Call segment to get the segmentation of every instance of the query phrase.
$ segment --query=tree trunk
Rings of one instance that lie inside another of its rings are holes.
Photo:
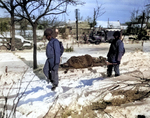
[[[37,25],[35,23],[33,26],[33,69],[36,69],[37,67],[37,42],[36,29]]]
[[[12,33],[10,33],[12,38],[11,39],[11,51],[15,51],[15,30],[14,17],[14,13],[12,11],[11,18],[11,25],[12,31],[11,29]]]

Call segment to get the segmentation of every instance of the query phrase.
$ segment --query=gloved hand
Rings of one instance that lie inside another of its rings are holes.
[[[56,71],[57,69],[58,71],[59,65],[57,64],[53,66],[52,70]]]

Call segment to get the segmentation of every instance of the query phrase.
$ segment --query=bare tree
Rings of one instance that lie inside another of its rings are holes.
[[[150,4],[147,4],[146,6],[145,13],[146,17],[146,21],[147,27],[149,27],[148,24],[149,24],[150,14]]]
[[[137,18],[139,14],[139,10],[137,9],[138,10],[134,9],[131,13],[131,19],[130,17],[132,23],[133,22],[137,22],[139,20]]]
[[[19,5],[20,9],[16,11],[17,14],[15,15],[19,18],[22,18],[27,19],[32,26],[33,34],[33,68],[36,69],[37,67],[37,39],[36,32],[37,24],[39,20],[40,19],[45,16],[52,15],[59,15],[65,13],[66,13],[68,4],[69,5],[80,5],[84,3],[77,0],[16,0],[16,1]]]
[[[56,27],[60,25],[61,25],[62,21],[58,20],[58,17],[53,16],[55,17],[50,16],[52,17],[44,17],[38,21],[38,26],[39,30],[41,28],[41,29],[45,29],[49,27]],[[40,27],[40,28],[39,28],[39,27]]]
[[[100,4],[99,6],[98,1],[96,1],[97,3],[97,8],[95,9],[94,7],[94,11],[93,18],[88,18],[90,27],[94,27],[96,24],[96,20],[106,12],[102,10],[104,10],[104,8],[102,8],[102,4]]]
[[[27,30],[28,21],[25,19],[23,19],[20,21],[19,22],[21,33],[20,33],[22,36],[22,31],[24,36],[25,36],[25,30]]]
[[[0,6],[3,10],[4,9],[10,14],[11,18],[11,32],[12,36],[11,45],[11,51],[14,51],[15,49],[15,40],[14,42],[15,38],[15,23],[14,25],[15,20],[14,17],[15,19],[14,14],[15,10],[18,5],[15,1],[16,0],[0,0]]]

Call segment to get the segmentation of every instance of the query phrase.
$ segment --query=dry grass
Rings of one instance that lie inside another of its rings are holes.
[[[112,100],[111,103],[112,106],[120,106],[122,104],[133,102],[139,100],[141,100],[149,96],[150,96],[150,91],[142,91],[134,90],[130,90],[124,91],[126,90],[119,90],[121,91],[117,91],[113,92],[113,95],[124,95],[124,98],[122,99],[117,98]]]
[[[61,115],[60,118],[69,118],[67,117],[71,116],[71,118],[96,118],[97,116],[95,112],[91,109],[91,106],[85,106],[87,107],[83,107],[81,111],[79,112],[66,109]]]
[[[98,117],[96,113],[95,114],[95,110],[99,112],[101,112],[101,114],[105,114],[104,111],[104,109],[108,106],[120,106],[122,104],[133,102],[137,100],[142,100],[144,98],[148,97],[150,95],[150,91],[145,92],[147,91],[130,90],[126,90],[128,91],[122,90],[117,90],[119,91],[115,91],[111,93],[116,96],[117,95],[124,95],[124,98],[118,99],[120,98],[113,99],[112,101],[108,102],[103,101],[97,102],[93,102],[90,106],[82,107],[82,110],[80,112],[76,112],[68,109],[64,109],[64,110],[60,116],[58,117],[61,118],[69,118],[67,117],[71,116],[71,118],[94,118]]]
[[[69,118],[67,117],[76,118],[96,118],[103,117],[105,115],[109,115],[107,116],[111,115],[107,113],[103,110],[105,110],[107,106],[119,106],[123,104],[130,103],[135,101],[139,101],[145,98],[150,96],[150,91],[140,91],[138,86],[137,88],[128,90],[118,90],[112,91],[112,96],[125,96],[120,98],[118,97],[117,97],[108,102],[107,100],[107,102],[102,99],[96,102],[92,102],[91,105],[83,107],[84,106],[80,106],[80,109],[82,109],[77,111],[75,110],[70,110],[69,107],[64,108],[60,107],[59,111],[54,115],[55,116],[50,118]],[[52,116],[50,113],[49,116]],[[100,116],[97,115],[99,114]],[[141,85],[142,87],[142,84]]]

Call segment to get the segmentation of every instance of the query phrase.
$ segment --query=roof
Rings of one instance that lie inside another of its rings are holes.
[[[18,35],[15,35],[15,38],[20,39],[21,39],[21,42],[24,42],[25,40],[22,36]],[[8,34],[4,35],[4,36],[0,34],[0,38],[10,38],[12,37]]]
[[[141,27],[141,24],[132,24],[133,27]],[[146,24],[143,24],[143,27],[146,27]]]
[[[100,26],[104,28],[111,28],[120,29],[121,27],[120,22],[118,21],[97,21],[97,26],[99,27]]]
[[[121,31],[121,29],[114,28],[112,29],[104,29],[107,31]]]
[[[125,30],[125,28],[126,30],[128,26],[126,25],[121,25],[121,29]]]
[[[108,28],[117,29],[121,29],[121,25],[119,21],[97,21],[97,26],[96,24],[97,27],[101,26],[103,28]],[[73,26],[76,24],[76,21],[68,21],[68,25]],[[81,27],[81,24],[88,24],[88,22],[82,21],[78,21],[78,22]],[[83,27],[83,26],[82,25],[82,27]]]

